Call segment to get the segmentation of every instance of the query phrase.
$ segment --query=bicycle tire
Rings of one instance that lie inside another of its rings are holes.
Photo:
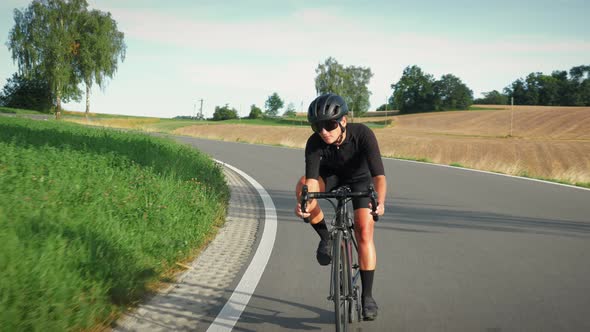
[[[353,267],[354,261],[353,256],[355,253],[352,248],[353,244],[349,240],[345,240],[344,242],[346,249],[347,254],[346,257],[346,268],[347,290],[348,308],[347,306],[348,317],[348,321],[351,325],[354,321],[355,315],[357,311],[355,306],[358,299],[358,294],[356,288],[357,286],[353,284]]]
[[[343,247],[343,236],[342,232],[338,231],[334,239],[333,248],[333,257],[335,261],[333,261],[333,279],[334,295],[333,299],[335,308],[335,314],[336,332],[346,332],[348,329],[348,314],[349,312],[348,307],[349,301],[347,300],[348,284],[346,269],[347,264],[346,259],[346,254]]]

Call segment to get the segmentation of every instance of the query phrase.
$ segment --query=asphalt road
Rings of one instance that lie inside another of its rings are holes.
[[[388,190],[386,213],[376,225],[375,237],[378,259],[374,291],[380,310],[377,321],[354,324],[354,331],[590,331],[590,191],[521,179],[433,165],[385,159]],[[269,192],[277,209],[278,229],[271,257],[253,296],[235,327],[234,331],[333,330],[333,305],[326,299],[329,285],[329,268],[319,266],[314,257],[319,238],[312,229],[294,216],[294,184],[304,171],[303,150],[186,138],[177,138],[182,142],[188,143],[217,159],[237,167],[254,178]]]

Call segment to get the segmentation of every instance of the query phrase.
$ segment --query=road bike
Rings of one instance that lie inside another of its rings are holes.
[[[377,193],[371,184],[365,192],[352,192],[349,186],[341,186],[329,192],[310,192],[305,184],[302,189],[301,202],[301,211],[306,212],[307,202],[312,199],[324,199],[331,203],[335,211],[335,215],[331,223],[330,235],[332,251],[332,257],[329,300],[333,301],[335,306],[335,314],[336,332],[347,331],[350,323],[362,320],[362,314],[361,293],[359,285],[360,273],[360,266],[358,262],[358,244],[354,234],[354,225],[349,202],[355,197],[370,197],[373,212],[376,212]],[[378,216],[374,215],[373,219],[378,222]],[[331,200],[336,198],[336,204]]]

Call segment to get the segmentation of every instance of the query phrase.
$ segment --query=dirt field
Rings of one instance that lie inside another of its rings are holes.
[[[419,159],[423,159],[442,164],[456,164],[466,167],[512,174],[566,181],[572,183],[590,183],[590,107],[550,107],[516,106],[512,112],[509,105],[503,110],[471,111],[434,113],[388,117],[389,121],[393,118],[392,125],[388,128],[374,130],[380,143],[381,151],[384,156]],[[200,125],[177,129],[174,133],[230,141],[240,141],[267,144],[276,144],[302,148],[312,130],[304,128],[234,125],[216,125],[204,126]],[[379,118],[371,118],[370,121],[383,121]],[[512,135],[509,134],[512,121]],[[499,108],[490,104],[489,108]]]

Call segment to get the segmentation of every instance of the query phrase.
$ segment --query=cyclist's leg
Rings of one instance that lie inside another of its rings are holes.
[[[362,198],[353,200],[355,227],[354,225],[355,235],[358,243],[359,261],[362,286],[363,290],[362,293],[363,315],[365,320],[372,320],[376,318],[378,309],[372,294],[373,282],[376,265],[376,251],[374,241],[374,223],[369,207],[369,199]],[[354,191],[364,191],[370,182],[364,183],[356,183],[351,186]]]
[[[374,235],[374,222],[369,208],[359,208],[354,210],[354,226],[355,234],[358,244],[359,260],[360,270],[374,270],[376,266],[376,251],[373,237]]]
[[[354,225],[355,235],[358,243],[359,263],[361,270],[374,270],[376,266],[376,252],[373,238],[374,234],[374,222],[370,213],[369,204],[370,201],[368,197],[362,197],[360,198],[355,198],[352,200],[354,212]],[[372,182],[371,178],[366,178],[349,184],[353,192],[366,191],[368,187]]]
[[[373,237],[374,231],[374,222],[370,213],[370,209],[366,208],[360,208],[355,210],[355,235],[358,242],[359,260],[362,288],[362,296],[363,318],[366,320],[373,320],[377,317],[378,309],[377,305],[372,295],[373,283],[376,265],[376,251]]]

